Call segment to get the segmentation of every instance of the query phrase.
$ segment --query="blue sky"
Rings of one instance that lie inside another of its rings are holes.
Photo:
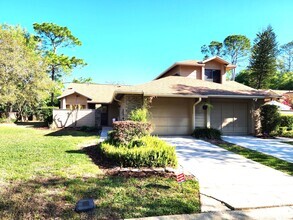
[[[272,0],[211,0],[207,1],[189,0],[64,0],[52,0],[48,1],[38,0],[7,1],[0,0],[0,22],[14,25],[19,24],[33,34],[32,23],[52,22],[62,26],[67,26],[72,32],[77,37],[82,41],[83,45],[66,51],[68,55],[74,55],[85,60],[89,64],[84,68],[74,70],[71,76],[66,78],[68,82],[74,77],[92,77],[95,83],[108,83],[117,82],[127,84],[134,84],[146,82],[153,79],[176,61],[188,59],[203,59],[199,48],[204,44],[208,44],[213,40],[222,41],[227,36],[233,34],[240,34],[245,35],[253,41],[257,33],[265,28],[270,24],[276,33],[279,44],[284,44],[293,40],[293,0],[282,0],[278,1]]]

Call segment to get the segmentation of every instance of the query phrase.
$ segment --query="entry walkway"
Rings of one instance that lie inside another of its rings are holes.
[[[282,143],[285,141],[281,139],[263,139],[250,136],[222,136],[223,140],[237,145],[257,151],[261,152],[265,154],[271,155],[280,159],[293,163],[293,145]],[[290,139],[285,140],[289,142]],[[293,142],[293,139],[290,140]]]
[[[161,137],[165,140],[176,147],[179,163],[183,168],[195,176],[199,180],[200,188],[200,192],[203,197],[213,198],[214,200],[223,202],[229,209],[234,210],[251,209],[258,208],[287,206],[291,212],[293,217],[293,177],[245,158],[241,156],[225,150],[202,140],[197,140],[190,137]],[[203,204],[204,211],[215,211],[212,206],[209,210],[209,204],[205,204],[205,201],[201,200]]]

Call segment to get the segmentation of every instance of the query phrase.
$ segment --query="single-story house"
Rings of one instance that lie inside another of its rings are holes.
[[[127,120],[130,112],[134,109],[141,107],[146,99],[150,102],[151,121],[154,128],[154,134],[163,135],[189,135],[195,127],[211,127],[219,129],[225,134],[254,134],[259,126],[258,114],[260,106],[264,103],[264,99],[278,96],[275,92],[269,91],[257,90],[239,83],[226,80],[226,72],[237,67],[217,56],[203,61],[189,60],[176,62],[153,80],[144,84],[131,86],[108,85],[96,84],[83,84],[71,83],[59,98],[61,103],[61,109],[73,109],[73,105],[85,109],[98,109],[100,120],[98,125],[107,126],[111,126],[113,117],[117,120]]]

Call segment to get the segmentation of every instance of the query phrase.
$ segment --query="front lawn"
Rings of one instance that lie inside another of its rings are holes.
[[[81,147],[87,145],[92,145],[96,142],[98,137],[95,133],[87,133],[79,131],[68,130],[53,132],[49,130],[9,126],[0,126],[0,147],[1,151],[0,158],[0,219],[80,219],[80,216],[73,211],[75,204],[79,199],[91,197],[95,200],[96,208],[94,219],[111,219],[176,214],[195,213],[200,211],[198,185],[196,181],[190,180],[184,183],[184,192],[182,193],[175,179],[154,176],[142,178],[111,176],[105,175]]]

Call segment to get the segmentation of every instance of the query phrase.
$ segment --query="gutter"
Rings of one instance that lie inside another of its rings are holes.
[[[192,130],[195,129],[195,109],[196,105],[198,105],[202,100],[202,99],[200,96],[199,99],[193,104],[192,113]]]

